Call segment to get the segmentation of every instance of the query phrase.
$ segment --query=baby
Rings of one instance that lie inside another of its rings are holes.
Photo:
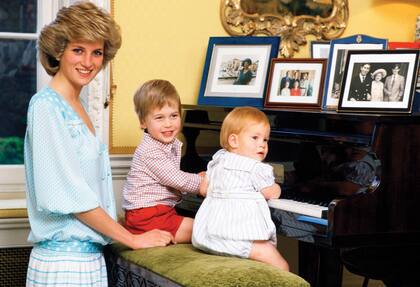
[[[270,126],[266,115],[258,109],[250,107],[240,107],[234,109],[228,114],[223,122],[220,135],[220,143],[223,148],[216,153],[209,164],[204,183],[208,185],[207,196],[203,202],[196,216],[193,228],[192,242],[195,247],[209,253],[247,258],[267,263],[283,270],[289,270],[288,264],[278,251],[276,247],[276,229],[271,217],[269,208],[266,200],[279,197],[281,192],[280,187],[274,181],[273,168],[269,165],[262,162],[268,153],[268,140],[270,133]]]

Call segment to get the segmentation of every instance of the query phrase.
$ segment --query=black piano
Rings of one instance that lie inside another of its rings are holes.
[[[389,282],[396,281],[395,286],[410,286],[398,284],[402,277],[411,276],[407,271],[420,267],[419,260],[412,255],[420,250],[420,126],[420,116],[412,115],[341,113],[332,111],[288,110],[265,110],[271,125],[269,152],[265,161],[280,168],[279,182],[282,188],[281,199],[268,201],[279,234],[299,240],[299,274],[316,287],[341,286],[343,263],[351,271],[376,279],[383,280]],[[232,108],[189,105],[183,105],[183,133],[186,143],[186,150],[181,162],[181,169],[191,172],[203,171],[211,157],[219,148],[219,132],[223,119]],[[350,185],[338,177],[337,166],[351,165],[368,156],[371,169],[368,178],[370,184],[365,187]],[[189,194],[177,208],[180,213],[193,216],[203,199]]]

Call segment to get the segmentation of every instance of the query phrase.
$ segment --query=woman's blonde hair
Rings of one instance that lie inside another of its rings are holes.
[[[79,40],[92,42],[99,41],[104,41],[104,53],[103,68],[108,62],[113,59],[121,44],[121,35],[119,25],[114,21],[109,13],[90,2],[84,2],[80,1],[70,6],[60,9],[54,21],[42,29],[38,41],[38,52],[40,61],[48,74],[53,76],[59,71],[59,60],[63,54],[66,47],[71,41]]]
[[[270,128],[270,124],[267,116],[263,112],[256,108],[252,107],[237,107],[232,110],[225,118],[222,124],[220,135],[220,146],[229,151],[230,147],[228,140],[231,134],[238,134],[247,127],[251,124],[263,124]]]
[[[147,115],[151,111],[156,108],[161,108],[166,105],[166,104],[170,106],[177,105],[179,113],[181,113],[181,103],[179,95],[176,89],[169,81],[160,79],[153,79],[155,80],[150,80],[141,85],[135,93],[133,99],[135,108],[135,112],[137,113],[140,122],[144,122]]]

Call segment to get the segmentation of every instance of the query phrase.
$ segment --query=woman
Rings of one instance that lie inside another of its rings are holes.
[[[253,75],[253,74],[250,67],[251,67],[252,63],[251,59],[247,58],[243,60],[241,66],[243,67],[242,68],[239,72],[237,79],[235,80],[233,84],[236,85],[248,85],[252,79]]]
[[[369,100],[376,102],[380,102],[384,101],[384,84],[382,80],[386,77],[387,73],[385,69],[376,69],[372,74],[372,78],[373,80],[371,84],[371,99]]]
[[[301,89],[299,87],[299,80],[295,80],[293,83],[293,87],[290,90],[290,96],[301,96]]]
[[[28,213],[31,229],[28,240],[34,244],[29,263],[27,278],[27,286],[66,286],[70,285],[97,286],[107,286],[107,277],[102,248],[112,240],[118,241],[134,249],[156,246],[165,246],[174,239],[169,233],[156,230],[140,235],[133,235],[115,221],[115,203],[113,197],[110,166],[107,148],[98,138],[80,97],[80,92],[115,55],[122,43],[119,28],[108,13],[88,2],[79,2],[67,8],[62,8],[53,22],[42,29],[38,42],[40,60],[47,72],[52,78],[48,86],[39,91],[31,100],[28,111],[28,124],[25,139],[25,164],[27,188]]]

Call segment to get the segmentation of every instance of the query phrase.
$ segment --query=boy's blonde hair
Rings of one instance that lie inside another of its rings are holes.
[[[108,12],[87,1],[85,2],[80,1],[68,7],[64,7],[58,11],[56,18],[53,22],[43,28],[37,41],[39,58],[41,63],[46,71],[50,76],[54,76],[59,70],[59,61],[69,43],[75,40],[93,42],[100,41],[104,41],[103,68],[108,62],[113,59],[121,45],[121,37],[120,28]]]
[[[232,110],[225,118],[222,124],[220,135],[220,146],[229,151],[230,147],[228,139],[231,134],[238,134],[247,127],[251,124],[263,124],[270,128],[270,124],[268,119],[266,115],[261,111],[256,108],[252,107],[237,107]]]
[[[137,114],[140,122],[144,122],[146,117],[148,113],[157,108],[161,108],[167,104],[172,107],[174,105],[178,105],[178,110],[181,115],[181,103],[179,95],[175,87],[168,81],[159,79],[155,79],[146,82],[142,85],[139,88],[135,93],[133,100],[134,101],[135,111]]]

